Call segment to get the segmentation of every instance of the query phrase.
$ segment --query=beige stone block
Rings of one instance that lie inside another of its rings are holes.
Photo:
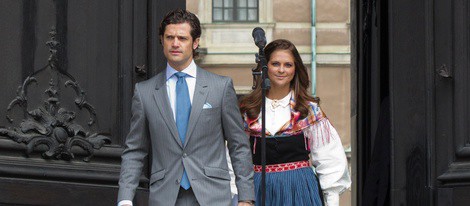
[[[206,70],[220,75],[227,76],[231,77],[233,81],[235,87],[241,87],[239,86],[245,87],[252,86],[253,82],[252,81],[252,73],[251,68],[255,66],[254,62],[252,67],[248,66],[243,66],[231,65],[227,66],[221,65],[223,66],[205,66],[201,65],[202,68],[206,69]]]
[[[311,22],[311,0],[273,0],[273,18],[275,22]]]
[[[317,0],[316,5],[316,18],[317,22],[349,22],[349,0]]]
[[[197,15],[199,11],[198,7],[199,1],[186,1],[186,9],[191,12]]]
[[[295,47],[304,46],[310,46],[311,44],[311,30],[310,28],[290,29],[277,29],[277,27],[274,31],[273,36],[273,40],[276,39],[285,39],[289,40],[297,46]]]
[[[340,200],[339,205],[342,206],[350,206],[352,202],[351,201],[351,192],[352,191],[348,190],[346,191],[342,194],[340,196]]]
[[[323,29],[318,29],[317,32],[317,45],[349,45],[350,43],[349,30],[346,28],[327,28]]]
[[[349,65],[347,66],[329,66],[331,67],[323,66],[317,68],[317,96],[320,97],[321,101],[320,105],[340,135],[343,145],[346,148],[350,146],[351,141],[350,111],[351,110],[350,101],[351,94],[350,93],[351,88],[350,71]]]

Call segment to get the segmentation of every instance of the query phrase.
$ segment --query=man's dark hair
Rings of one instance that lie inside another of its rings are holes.
[[[161,21],[159,29],[159,36],[163,37],[167,25],[172,24],[188,23],[190,25],[191,29],[190,33],[193,41],[201,36],[201,29],[200,22],[196,15],[186,10],[185,10],[178,8],[166,14],[162,21]],[[195,49],[193,49],[193,57],[196,57],[198,55]],[[160,39],[160,43],[162,43],[161,41]]]

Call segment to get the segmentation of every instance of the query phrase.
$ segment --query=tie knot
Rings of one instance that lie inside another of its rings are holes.
[[[187,74],[182,72],[178,72],[174,74],[176,77],[180,79],[180,78],[184,78],[188,75]]]

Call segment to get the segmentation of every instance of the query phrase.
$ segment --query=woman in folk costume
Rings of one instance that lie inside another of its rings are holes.
[[[267,93],[266,108],[266,205],[273,206],[284,206],[291,205],[300,206],[339,205],[339,195],[351,185],[346,156],[339,136],[320,107],[318,99],[311,96],[307,90],[309,83],[307,70],[295,46],[288,40],[279,39],[272,42],[265,47],[265,53],[268,63],[268,77],[271,83],[271,88]],[[256,205],[261,203],[261,123],[261,115],[262,91],[259,81],[254,91],[241,100],[240,107],[246,130],[250,137],[255,173],[255,183]]]

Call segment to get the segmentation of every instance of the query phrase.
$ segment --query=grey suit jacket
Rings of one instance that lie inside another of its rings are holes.
[[[176,201],[184,166],[194,193],[200,205],[230,205],[231,196],[230,187],[230,181],[225,150],[225,140],[227,140],[229,152],[234,170],[238,190],[239,200],[254,200],[253,171],[249,142],[243,130],[242,120],[239,111],[236,96],[231,79],[210,73],[198,67],[196,82],[187,134],[184,145],[180,141],[167,93],[165,72],[161,72],[151,79],[136,84],[132,104],[132,116],[130,130],[125,143],[125,149],[122,155],[121,171],[119,185],[118,202],[122,200],[132,200],[139,182],[145,158],[151,154],[151,169],[149,195],[149,205],[174,205]],[[203,108],[204,103],[209,103],[213,108]]]

